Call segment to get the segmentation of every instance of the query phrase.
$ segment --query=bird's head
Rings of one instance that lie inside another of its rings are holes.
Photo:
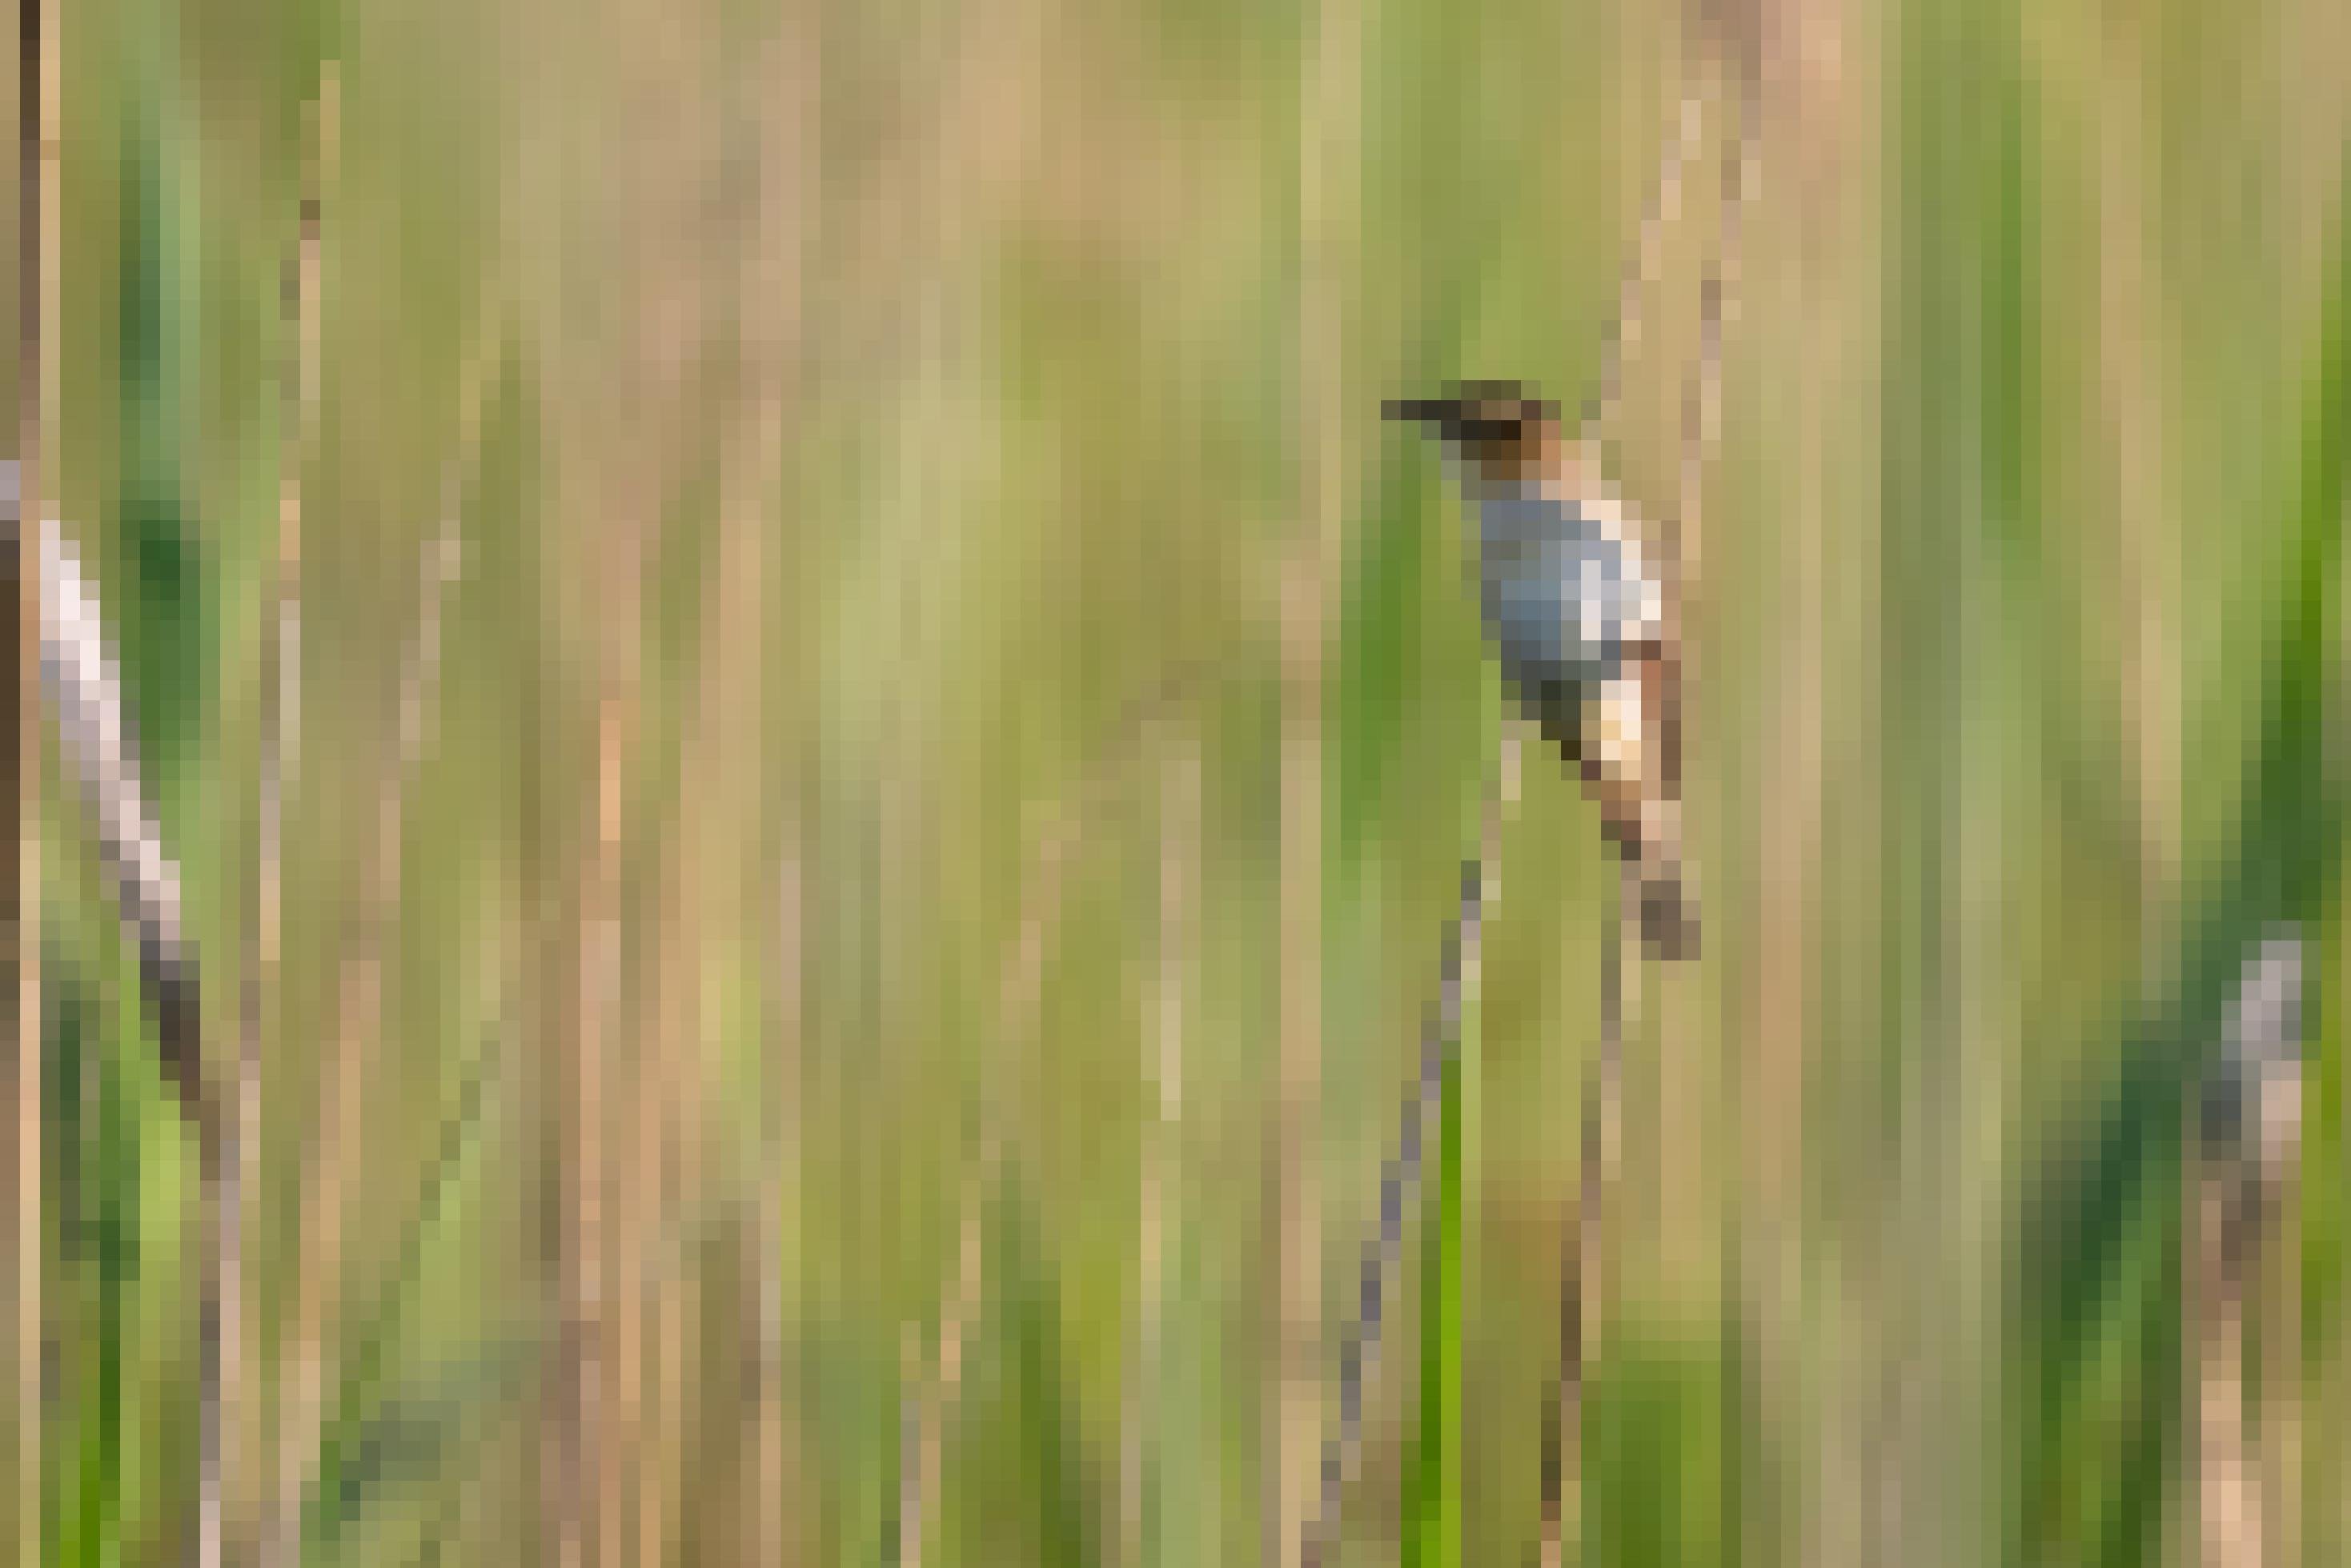
[[[1461,382],[1438,398],[1390,400],[1385,406],[1385,416],[1423,426],[1442,440],[1448,454],[1462,465],[1467,477],[1484,486],[1510,486],[1534,476],[1557,453],[1561,431],[1558,407],[1513,382]]]

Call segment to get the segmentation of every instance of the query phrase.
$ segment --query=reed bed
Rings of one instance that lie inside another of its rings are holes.
[[[2351,1403],[2344,1287],[2344,533],[2351,271],[2341,7],[1778,0],[1679,10],[1610,4],[687,4],[213,7],[116,0],[43,10],[42,57],[12,87],[55,153],[16,163],[12,281],[46,287],[9,380],[30,504],[76,542],[198,978],[200,1054],[174,1051],[58,706],[29,708],[10,1176],[14,1377],[0,1533],[26,1561],[461,1563],[1140,1563],[1525,1561],[1799,1564],[2344,1560]],[[1584,1271],[1574,1406],[1555,1387],[1615,877],[1576,782],[1531,748],[1480,928],[1460,1077],[1430,1110],[1436,1205],[1392,1224],[1383,1186],[1505,724],[1453,496],[1378,405],[1456,375],[1522,375],[1569,405],[1616,402],[1604,460],[1644,514],[1685,523],[1690,375],[1713,363],[1702,528],[1690,533],[1690,835],[1708,917],[1704,959],[1627,992],[1606,1267]],[[2294,1176],[2242,1270],[2199,1226],[2216,1152],[2192,1117],[2262,941],[2289,925],[2305,944]],[[1753,95],[1710,98],[1671,222],[1642,220],[1713,26],[1740,38]],[[1375,1375],[1348,1381],[1365,1257],[1395,1231]],[[1612,348],[1626,271],[1655,277],[1656,308]],[[316,188],[315,286],[281,292]],[[207,1273],[221,1276],[221,1364],[202,1348]],[[1067,833],[1045,922],[1035,846]],[[321,91],[336,104],[331,179],[313,155]]]

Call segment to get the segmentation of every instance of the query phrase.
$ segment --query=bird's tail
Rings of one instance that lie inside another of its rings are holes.
[[[1664,962],[1693,958],[1698,956],[1700,926],[1698,902],[1687,864],[1681,852],[1677,801],[1644,802],[1628,792],[1613,796],[1603,790],[1603,833],[1624,864],[1632,904],[1628,912],[1635,920],[1649,954]]]
[[[1699,905],[1686,869],[1678,857],[1655,856],[1633,865],[1637,920],[1643,941],[1654,956],[1664,961],[1689,960],[1698,956],[1700,931]]]

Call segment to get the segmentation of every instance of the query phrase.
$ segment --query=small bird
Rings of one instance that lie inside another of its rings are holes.
[[[1604,835],[1635,875],[1640,931],[1652,954],[1667,960],[1695,956],[1700,923],[1681,850],[1680,638],[1661,580],[1643,551],[1631,517],[1562,430],[1557,407],[1512,382],[1463,382],[1440,398],[1390,400],[1385,415],[1428,428],[1441,439],[1476,515],[1483,619],[1499,652],[1506,687],[1570,767],[1579,771],[1600,812]]]

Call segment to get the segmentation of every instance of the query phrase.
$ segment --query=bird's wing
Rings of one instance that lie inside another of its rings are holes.
[[[1582,704],[1581,754],[1585,782],[1600,810],[1604,832],[1622,852],[1635,853],[1640,841],[1641,803],[1649,788],[1647,762],[1653,749],[1644,717],[1640,674],[1629,666],[1615,676],[1592,684]]]
[[[1602,811],[1605,830],[1621,849],[1639,846],[1644,853],[1678,854],[1681,725],[1678,669],[1669,647],[1646,643],[1631,651],[1618,675],[1594,684],[1583,706],[1580,748],[1586,782]]]

